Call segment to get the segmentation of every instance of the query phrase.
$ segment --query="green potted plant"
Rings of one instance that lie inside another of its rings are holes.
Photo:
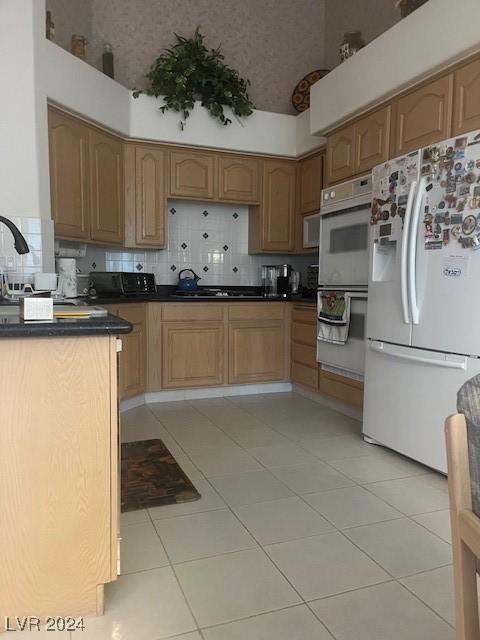
[[[133,95],[136,99],[141,93],[163,98],[164,104],[159,108],[162,113],[171,110],[181,113],[180,129],[183,129],[196,100],[200,100],[203,107],[207,108],[210,114],[224,125],[230,124],[231,120],[225,115],[224,107],[230,107],[236,117],[245,117],[252,114],[254,106],[247,92],[249,81],[242,78],[237,71],[223,64],[224,57],[220,49],[209,49],[204,42],[204,37],[197,28],[192,38],[186,38],[175,34],[176,43],[161,54],[152,65],[147,75],[151,86],[142,90],[134,89]]]

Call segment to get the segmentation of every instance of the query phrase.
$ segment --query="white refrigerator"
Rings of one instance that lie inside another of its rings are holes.
[[[378,166],[373,171],[366,354],[364,418],[363,431],[366,439],[386,446],[439,471],[446,472],[446,456],[443,430],[445,418],[456,411],[456,393],[465,381],[480,371],[480,130],[414,152]]]

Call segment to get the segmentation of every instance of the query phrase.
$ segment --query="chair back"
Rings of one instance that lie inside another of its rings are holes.
[[[466,423],[467,431],[469,466],[471,491],[472,495],[472,511],[480,518],[480,374],[468,380],[460,389],[457,398],[457,406],[458,412],[464,414]]]

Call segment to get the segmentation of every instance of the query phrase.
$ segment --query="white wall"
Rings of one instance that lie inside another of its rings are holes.
[[[44,14],[40,3],[29,0],[1,0],[0,5],[0,75],[3,93],[0,103],[0,213],[9,216],[27,216],[50,217],[48,174],[47,113],[44,97],[38,82],[36,53],[38,49],[40,28],[44,28]]]
[[[313,86],[311,92],[311,124],[310,131],[314,134],[321,134],[355,114],[360,113],[381,100],[387,98],[436,71],[464,57],[480,48],[479,26],[480,22],[480,0],[431,0],[388,30],[351,58],[343,63]]]
[[[256,110],[250,117],[239,121],[229,112],[232,122],[229,126],[220,125],[198,102],[182,131],[179,126],[180,115],[174,112],[163,114],[158,110],[163,101],[144,95],[135,100],[129,90],[46,39],[41,44],[42,84],[49,99],[66,108],[126,136],[168,143],[207,147],[255,153],[294,157],[321,146],[323,139],[310,135],[307,121],[308,115],[302,113],[300,128],[297,116],[260,111]]]

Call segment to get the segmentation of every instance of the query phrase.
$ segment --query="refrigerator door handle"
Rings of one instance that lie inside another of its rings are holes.
[[[444,368],[466,370],[467,364],[467,358],[465,357],[458,360],[438,360],[438,359],[421,356],[410,355],[406,353],[401,353],[393,349],[389,349],[389,346],[382,342],[378,341],[372,341],[370,344],[370,348],[374,351],[388,356],[410,361],[426,364],[433,366]]]
[[[425,191],[426,183],[425,177],[422,177],[419,183],[413,207],[410,225],[410,230],[408,244],[408,293],[410,310],[413,324],[419,325],[419,311],[417,295],[416,280],[416,257],[418,229],[420,218],[421,208]]]
[[[408,297],[408,255],[409,237],[412,209],[415,197],[415,193],[417,188],[417,181],[412,181],[409,192],[406,206],[401,254],[401,294],[402,310],[405,324],[410,324],[411,320]]]

